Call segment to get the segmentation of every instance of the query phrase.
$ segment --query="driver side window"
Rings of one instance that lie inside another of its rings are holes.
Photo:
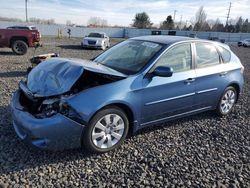
[[[158,61],[156,64],[156,66],[163,66],[172,67],[174,72],[180,72],[184,71],[189,70],[191,69],[192,61],[191,44],[180,44],[176,46],[175,46],[167,51]]]

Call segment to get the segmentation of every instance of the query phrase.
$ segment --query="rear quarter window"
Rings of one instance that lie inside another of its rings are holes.
[[[222,57],[224,63],[226,63],[230,62],[231,58],[231,52],[228,50],[220,46],[219,45],[218,49]]]

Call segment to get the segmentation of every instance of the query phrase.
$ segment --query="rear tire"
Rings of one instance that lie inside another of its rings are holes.
[[[123,110],[117,107],[109,107],[111,108],[104,109],[98,112],[92,119],[89,124],[86,128],[83,134],[82,141],[83,146],[91,152],[96,153],[102,153],[110,151],[115,149],[119,147],[123,142],[128,134],[129,124],[128,118]]]
[[[28,50],[28,46],[27,43],[21,40],[15,40],[17,41],[13,41],[12,44],[12,51],[17,55],[22,55],[26,54]]]
[[[238,94],[235,88],[231,86],[227,87],[223,93],[223,94],[220,100],[216,110],[217,115],[221,116],[225,116],[229,114],[232,110],[236,102],[238,95]]]

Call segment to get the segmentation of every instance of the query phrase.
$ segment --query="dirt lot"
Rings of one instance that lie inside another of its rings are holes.
[[[244,48],[232,47],[233,51],[239,56],[245,68],[245,85],[243,95],[230,116],[223,118],[218,118],[210,112],[197,115],[172,122],[153,128],[146,129],[134,136],[127,139],[119,150],[101,155],[92,155],[80,149],[60,152],[51,152],[35,150],[24,144],[18,139],[13,130],[11,123],[11,116],[9,104],[12,92],[16,90],[20,80],[24,78],[27,65],[27,59],[32,56],[32,49],[26,56],[19,56],[13,55],[10,49],[4,48],[0,49],[0,187],[27,187],[31,186],[38,187],[74,187],[78,186],[99,187],[119,187],[123,186],[152,187],[174,186],[181,187],[250,187],[250,98],[249,94],[250,88],[250,48]],[[79,47],[80,39],[65,39],[43,38],[44,47],[38,49],[37,54],[52,52],[58,52],[63,57],[84,58],[89,59],[102,52],[97,50],[84,50]],[[113,45],[119,40],[112,40]]]

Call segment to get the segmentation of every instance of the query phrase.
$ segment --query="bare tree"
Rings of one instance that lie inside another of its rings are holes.
[[[9,21],[18,22],[22,22],[24,21],[18,18],[14,18],[2,17],[0,15],[0,21]]]
[[[207,25],[206,19],[207,17],[207,15],[205,11],[203,6],[201,6],[198,10],[195,15],[195,23],[194,30],[201,31],[203,26],[206,25]]]
[[[42,19],[33,17],[29,19],[30,22],[38,24],[48,24],[49,25],[56,24],[54,19]]]
[[[219,19],[220,18],[217,18],[213,25],[210,26],[212,31],[223,32],[224,30],[224,26]]]
[[[108,21],[99,17],[91,17],[88,21],[88,26],[95,27],[107,27],[108,25]]]
[[[71,26],[72,24],[71,20],[67,20],[66,22],[66,26]]]

